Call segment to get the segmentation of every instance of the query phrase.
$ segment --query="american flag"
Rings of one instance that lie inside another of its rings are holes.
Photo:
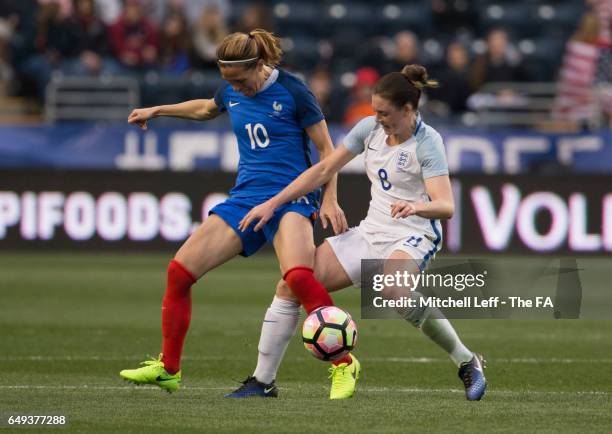
[[[598,118],[603,111],[612,119],[612,0],[590,0],[589,2],[597,19],[599,36],[594,43],[589,43],[572,40],[568,41],[562,66],[560,72],[556,99],[553,110],[554,118],[575,121],[586,121]]]
[[[581,121],[593,119],[598,113],[598,105],[595,97],[594,86],[598,70],[599,50],[597,46],[582,42],[570,40],[567,44],[564,59],[560,72],[556,99],[554,105],[553,114],[555,118],[574,121]]]
[[[595,78],[597,96],[597,99],[602,111],[612,120],[612,49],[608,47],[601,47],[599,50],[599,56],[598,67]]]
[[[601,46],[606,46],[611,49],[612,37],[612,0],[589,0],[588,2],[591,6],[594,13],[598,21],[598,34],[599,32],[598,44]]]
[[[591,5],[598,19],[599,35],[597,43],[599,50],[598,68],[595,77],[596,90],[598,97],[597,99],[602,110],[612,121],[612,0],[591,0]]]

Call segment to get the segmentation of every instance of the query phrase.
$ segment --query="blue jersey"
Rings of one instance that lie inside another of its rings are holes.
[[[282,190],[311,165],[308,143],[309,139],[304,129],[321,121],[324,117],[314,96],[303,82],[295,76],[280,69],[274,69],[262,88],[254,97],[248,97],[234,90],[228,82],[224,82],[216,92],[214,99],[221,111],[228,111],[234,132],[237,138],[240,158],[236,183],[230,194],[232,198],[257,198],[263,201],[273,196]]]

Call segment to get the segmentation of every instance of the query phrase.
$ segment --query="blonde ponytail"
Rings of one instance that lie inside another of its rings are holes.
[[[222,66],[240,65],[241,66],[255,66],[260,59],[268,66],[275,67],[280,63],[282,55],[282,50],[280,47],[280,39],[273,34],[263,29],[255,29],[247,34],[240,32],[233,33],[225,37],[217,49],[217,53],[218,63]]]

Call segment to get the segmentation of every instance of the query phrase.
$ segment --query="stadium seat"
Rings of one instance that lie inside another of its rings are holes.
[[[308,35],[313,36],[317,36],[321,27],[318,24],[321,11],[321,7],[313,3],[299,2],[290,0],[277,3],[273,8],[273,12],[276,23],[278,27],[278,33],[282,36]]]
[[[311,71],[319,62],[321,56],[319,48],[320,41],[319,39],[301,35],[299,36],[283,38],[284,64],[291,67],[293,69],[307,73]]]
[[[378,25],[379,34],[389,36],[403,30],[410,30],[422,37],[436,32],[431,28],[431,8],[425,3],[401,4],[389,3],[377,9],[375,21]]]
[[[327,37],[332,36],[347,40],[352,37],[354,42],[365,36],[369,36],[376,34],[377,28],[372,22],[372,16],[374,8],[365,3],[341,2],[335,2],[325,6],[321,11],[321,15],[318,20],[323,24],[322,32],[322,36]]]
[[[521,4],[506,4],[498,2],[482,7],[478,11],[481,32],[484,36],[491,28],[500,27],[510,30],[514,33],[521,34],[534,26],[530,15],[531,9],[529,5]]]
[[[532,18],[534,27],[540,31],[539,36],[547,35],[556,37],[561,39],[565,39],[574,32],[585,10],[585,5],[582,3],[577,3],[570,1],[565,2],[543,2],[542,4],[532,5],[530,15]]]
[[[526,67],[531,71],[537,81],[551,81],[556,79],[556,73],[561,63],[565,44],[565,40],[560,40],[553,37],[541,37],[543,38],[521,40],[518,45],[520,51],[524,58]]]

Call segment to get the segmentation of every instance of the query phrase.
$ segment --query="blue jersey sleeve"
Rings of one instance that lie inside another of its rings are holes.
[[[301,128],[305,129],[323,120],[324,116],[316,99],[304,82],[298,78],[284,71],[282,75],[279,79],[279,83],[285,87],[292,96],[295,102],[297,120]]]
[[[343,143],[351,153],[357,155],[361,153],[365,150],[365,141],[368,136],[376,127],[376,120],[374,116],[369,116],[358,122],[351,130],[344,139]]]
[[[226,107],[224,101],[224,95],[225,91],[229,85],[229,83],[225,82],[223,82],[219,88],[217,90],[214,96],[214,99],[215,103],[221,112],[222,112],[226,111]]]
[[[425,134],[421,137],[417,136],[417,146],[416,150],[417,158],[421,167],[423,178],[425,179],[437,176],[448,175],[449,173],[448,167],[445,154],[445,150],[442,138],[438,132],[427,126]]]

